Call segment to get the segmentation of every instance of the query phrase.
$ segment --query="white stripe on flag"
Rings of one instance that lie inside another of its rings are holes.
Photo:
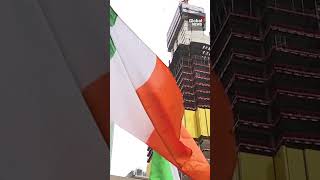
[[[131,82],[121,61],[117,51],[116,51],[113,57],[110,62],[111,68],[111,73],[110,82],[111,86],[110,89],[110,97],[112,105],[110,107],[111,113],[110,118],[118,125],[142,141],[146,142],[153,130],[153,126],[141,103]]]
[[[148,80],[155,67],[156,63],[156,56],[128,27],[122,20],[118,17],[115,23],[115,25],[110,28],[110,32],[116,49],[121,49],[121,51],[118,51],[126,71],[128,74],[133,85],[135,89],[139,88],[142,85]]]
[[[168,161],[168,162],[170,165],[170,167],[173,179],[176,180],[180,180],[180,177],[177,169],[173,164]]]

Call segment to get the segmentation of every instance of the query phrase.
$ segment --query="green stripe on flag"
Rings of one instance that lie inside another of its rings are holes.
[[[110,61],[114,55],[116,51],[116,48],[111,37],[110,36],[109,44],[110,48],[109,46],[110,54]]]
[[[114,10],[110,7],[110,24],[111,28],[115,23],[117,18],[117,15]]]
[[[154,151],[153,151],[151,163],[150,180],[174,180],[173,177],[169,162],[157,153]]]

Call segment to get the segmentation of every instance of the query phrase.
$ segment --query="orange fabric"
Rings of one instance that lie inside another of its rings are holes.
[[[213,116],[213,120],[212,124],[213,128],[213,140],[211,144],[213,152],[213,156],[212,158],[214,163],[213,168],[213,179],[224,180],[231,180],[233,175],[236,163],[236,147],[235,138],[234,134],[232,130],[234,123],[233,114],[229,100],[228,96],[225,94],[224,89],[221,83],[216,75],[211,71],[211,77],[212,97],[212,101],[213,105],[211,109]]]
[[[181,127],[181,139],[176,139],[170,138],[165,140],[162,133],[158,133],[155,129],[150,137],[147,142],[149,146],[160,154],[173,164],[180,170],[190,177],[193,180],[210,180],[210,165],[206,160],[203,154],[197,145],[194,140],[184,127]],[[192,153],[188,156],[183,156],[179,154],[179,152],[172,151],[174,144],[174,143],[178,141],[183,144],[183,148],[189,148]],[[168,144],[166,143],[173,143],[173,144]]]
[[[145,110],[152,122],[155,130],[149,138],[147,144],[164,157],[175,165],[186,174],[190,176],[193,179],[205,180],[210,179],[210,167],[198,146],[193,139],[185,129],[181,127],[182,119],[184,111],[182,94],[168,68],[158,59],[157,59],[155,68],[147,82],[137,89],[137,93]]]
[[[96,80],[82,90],[82,93],[87,104],[100,130],[108,146],[109,146],[110,140],[109,136],[110,132],[109,130],[110,126],[107,117],[110,117],[110,111],[109,113],[110,105],[109,103],[110,95],[109,85],[110,81],[110,74],[105,74],[101,76]]]

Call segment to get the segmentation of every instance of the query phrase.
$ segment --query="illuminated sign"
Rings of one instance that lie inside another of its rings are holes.
[[[201,19],[189,19],[189,24],[190,22],[192,26],[202,26],[203,22],[203,20]]]
[[[199,17],[201,18],[189,18],[188,21],[189,26],[189,30],[193,30],[194,32],[194,30],[203,31],[205,30],[205,18],[203,17]]]

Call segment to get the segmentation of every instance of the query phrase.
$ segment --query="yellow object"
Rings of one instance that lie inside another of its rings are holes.
[[[285,147],[287,146],[282,146],[278,151],[274,159],[276,170],[276,175],[277,179],[286,180],[307,180],[305,171],[306,173],[305,167],[304,154],[303,150],[293,148]]]
[[[320,171],[319,167],[320,159],[320,151],[318,150],[313,150],[307,149],[303,151],[305,152],[306,167],[307,171],[306,171],[308,175],[308,180],[320,180]]]
[[[275,180],[275,174],[274,169],[273,158],[269,156],[260,155],[248,153],[241,152],[238,154],[239,166],[239,174],[240,178],[235,178],[234,176],[235,179],[246,180]]]
[[[288,165],[287,161],[288,163],[286,152],[286,148],[285,146],[281,146],[277,153],[274,157],[274,161],[276,172],[276,179],[279,180],[290,180],[289,178]]]
[[[306,180],[304,156],[303,154],[303,150],[290,148],[287,148],[287,159],[288,167],[290,178],[290,180]]]
[[[189,110],[185,110],[183,120],[182,118],[182,123],[184,126],[186,128],[193,138],[198,138],[201,136],[206,136],[206,137],[210,136],[210,109],[198,108],[197,107],[196,111]]]
[[[320,151],[318,150],[305,149],[305,150],[282,146],[278,151],[274,157],[242,152],[238,153],[238,159],[237,166],[234,173],[233,180],[320,180],[319,161],[320,163]]]

